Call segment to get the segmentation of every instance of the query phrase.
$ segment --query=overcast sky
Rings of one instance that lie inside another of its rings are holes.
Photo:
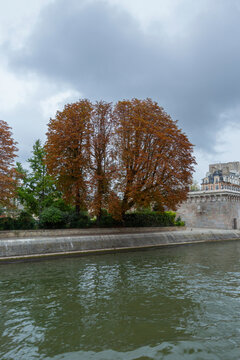
[[[195,146],[195,154],[198,164],[194,177],[199,181],[205,174],[209,163],[240,160],[240,21],[240,2],[236,0],[49,0],[0,0],[0,119],[6,120],[13,130],[14,137],[19,143],[19,160],[23,162],[29,157],[34,141],[39,138],[44,141],[49,118],[54,116],[57,110],[61,110],[66,103],[75,101],[82,97],[86,97],[92,100],[116,101],[120,99],[136,97],[141,98],[150,97],[161,105],[181,127]]]

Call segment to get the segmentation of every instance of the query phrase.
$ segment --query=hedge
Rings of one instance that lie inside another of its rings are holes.
[[[63,211],[58,208],[51,206],[43,210],[37,222],[29,213],[22,211],[17,218],[5,217],[0,218],[0,230],[37,229],[35,228],[49,229],[70,228],[109,227],[107,228],[116,227],[156,227],[179,226],[185,226],[184,222],[178,217],[176,220],[176,213],[169,211],[163,212],[146,210],[144,211],[140,211],[130,212],[125,214],[122,221],[117,221],[104,209],[101,219],[97,220],[96,218],[91,219],[87,212],[81,212],[77,214],[73,211]]]

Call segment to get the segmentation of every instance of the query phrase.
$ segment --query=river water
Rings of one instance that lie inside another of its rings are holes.
[[[53,260],[40,262],[10,264],[0,265],[0,360],[30,360],[34,359],[61,360],[142,360],[157,359],[172,360],[207,359],[240,360],[240,241],[191,245],[145,251]]]

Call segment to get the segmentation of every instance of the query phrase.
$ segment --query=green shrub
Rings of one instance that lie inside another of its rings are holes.
[[[65,203],[65,202],[62,198],[58,198],[60,199],[55,200],[53,204],[51,206],[55,207],[56,208],[57,208],[63,212],[71,212],[73,211],[73,207],[70,205]]]
[[[15,229],[23,230],[28,229],[35,229],[37,224],[36,220],[33,218],[31,214],[25,211],[21,211],[15,222]]]
[[[0,230],[19,230],[32,229],[36,228],[36,222],[33,217],[29,213],[25,211],[21,211],[17,218],[9,217],[4,217],[0,218]]]
[[[115,227],[123,225],[121,224],[123,223],[119,221],[114,219],[111,214],[108,213],[107,210],[103,209],[101,218],[97,221],[96,220],[96,225],[100,227]]]
[[[79,211],[81,212],[78,214],[74,211],[69,211],[71,212],[66,213],[66,219],[67,227],[70,228],[86,228],[90,227],[91,223],[90,218],[87,212],[83,211]]]
[[[178,216],[175,222],[175,225],[178,226],[185,226],[185,222],[181,220],[181,218],[182,217]]]
[[[175,218],[176,214],[173,212],[162,212],[146,210],[145,211],[141,211],[130,213],[125,214],[123,219],[124,221],[124,226],[129,227],[151,227],[158,226],[156,227],[170,226],[174,226],[175,224]]]
[[[52,229],[63,228],[66,226],[65,214],[60,209],[56,208],[53,206],[46,208],[41,212],[39,219],[39,224],[40,228]]]
[[[0,219],[0,230],[14,230],[16,227],[16,220],[10,217],[3,217],[1,218]]]
[[[165,211],[165,213],[169,220],[170,224],[169,226],[174,226],[175,224],[176,213],[172,211]]]

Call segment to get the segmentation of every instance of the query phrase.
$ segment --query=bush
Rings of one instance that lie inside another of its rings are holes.
[[[70,228],[86,228],[90,227],[91,223],[90,218],[87,212],[81,211],[78,215],[75,211],[71,210],[73,211],[66,213],[66,219],[67,227]]]
[[[175,218],[176,214],[173,212],[162,212],[146,210],[144,211],[139,211],[125,214],[123,219],[124,221],[124,226],[129,227],[152,227],[157,226],[155,227],[174,226],[175,224]]]
[[[122,222],[119,221],[114,219],[111,214],[108,213],[106,209],[103,209],[102,211],[102,215],[100,219],[99,220],[95,222],[96,226],[103,227],[113,227],[122,226]]]
[[[23,230],[28,229],[35,229],[37,224],[35,219],[33,218],[31,214],[25,211],[21,211],[21,212],[15,221],[15,229]]]
[[[23,230],[32,229],[36,228],[36,222],[33,217],[29,213],[25,211],[21,211],[21,212],[17,218],[8,217],[4,217],[0,218],[0,230]]]
[[[179,215],[175,222],[175,225],[178,226],[185,226],[185,222],[181,220],[180,216]]]
[[[1,218],[0,219],[0,230],[14,230],[16,227],[16,220],[10,217],[3,217]]]
[[[60,199],[55,200],[53,204],[50,206],[52,206],[62,211],[63,212],[69,212],[73,211],[73,207],[70,205],[65,203],[65,202],[62,198],[58,198]]]
[[[52,229],[63,228],[66,226],[65,214],[59,209],[53,206],[47,208],[45,208],[40,215],[39,220],[39,224],[40,228]]]

